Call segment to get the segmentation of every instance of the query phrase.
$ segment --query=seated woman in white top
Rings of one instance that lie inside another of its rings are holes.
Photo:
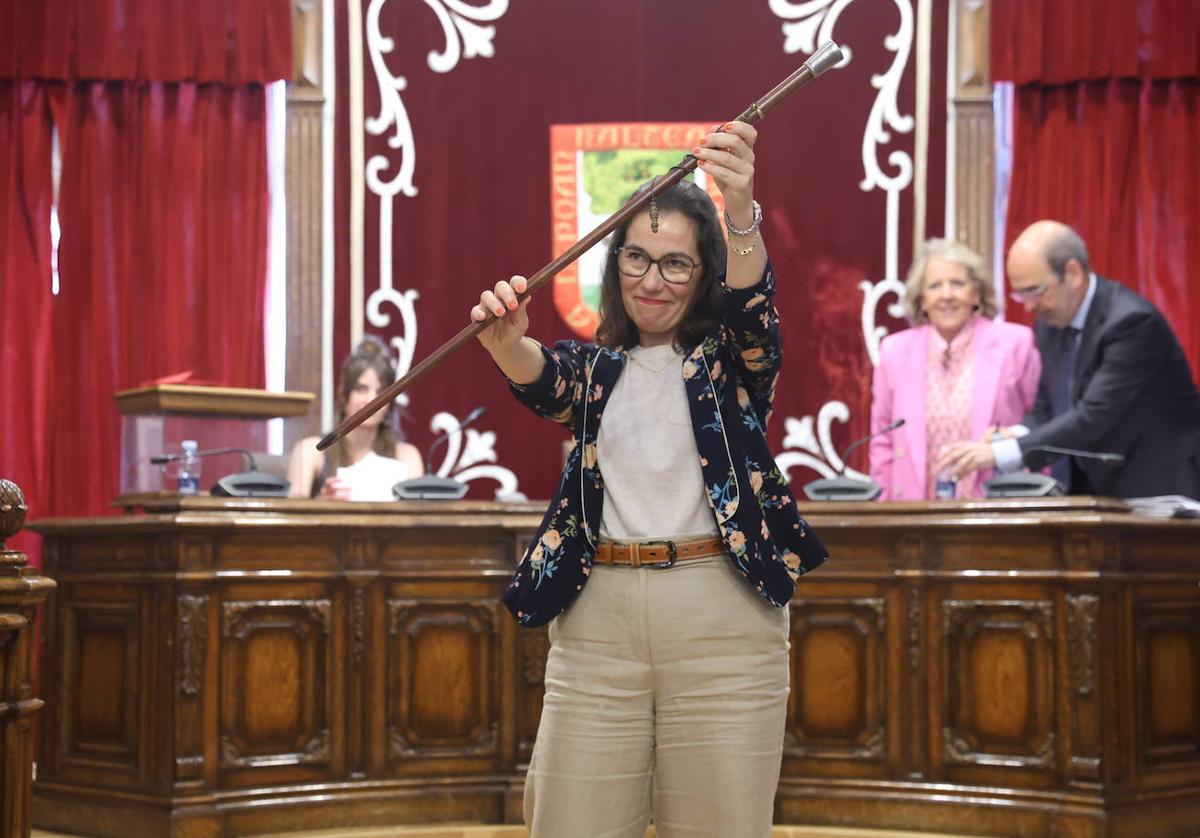
[[[414,445],[397,440],[396,408],[393,404],[370,417],[325,452],[316,451],[318,436],[307,437],[299,441],[293,449],[289,465],[290,497],[318,497],[367,501],[393,501],[392,488],[397,482],[424,474],[423,459]],[[343,365],[339,381],[339,422],[360,409],[396,380],[396,373],[385,346],[376,339],[366,338]]]

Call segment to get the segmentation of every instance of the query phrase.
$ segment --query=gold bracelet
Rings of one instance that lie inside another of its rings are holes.
[[[729,247],[736,255],[744,257],[750,255],[755,250],[758,238],[756,235],[745,249],[736,246],[730,240]]]

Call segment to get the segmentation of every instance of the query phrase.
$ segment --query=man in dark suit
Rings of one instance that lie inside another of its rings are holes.
[[[1069,493],[1135,497],[1176,493],[1200,499],[1200,398],[1183,351],[1165,319],[1151,303],[1123,286],[1092,273],[1085,244],[1075,231],[1058,221],[1036,221],[1017,238],[1008,253],[1007,268],[1013,298],[1038,315],[1035,330],[1043,365],[1036,403],[1021,427],[1001,430],[989,441],[955,443],[942,456],[943,466],[957,473],[994,466],[1003,471],[1023,466],[1038,470],[1047,464]],[[1122,454],[1125,462],[1119,466],[1082,458],[1060,458],[1037,449],[1043,445]]]

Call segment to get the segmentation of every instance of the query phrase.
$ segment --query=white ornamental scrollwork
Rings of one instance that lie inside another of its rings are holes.
[[[875,283],[865,280],[860,281],[859,286],[864,295],[864,303],[861,314],[861,325],[868,353],[873,366],[877,366],[879,361],[879,348],[883,338],[887,336],[888,330],[876,322],[876,314],[884,296],[890,293],[896,295],[896,300],[887,306],[888,315],[897,319],[903,319],[905,315],[903,300],[905,288],[903,283],[896,279],[885,279]]]
[[[790,480],[789,470],[796,467],[806,467],[826,478],[833,477],[841,473],[856,479],[866,479],[867,475],[850,468],[843,469],[844,464],[832,441],[831,426],[835,420],[844,423],[849,419],[849,409],[845,403],[836,400],[825,403],[821,408],[816,419],[816,433],[812,416],[805,416],[799,420],[792,417],[785,418],[784,451],[775,458],[778,468]]]
[[[912,184],[913,157],[899,148],[886,155],[891,171],[885,172],[879,158],[896,134],[912,133],[914,118],[900,113],[898,102],[899,87],[908,62],[914,34],[914,20],[912,0],[893,0],[900,16],[898,30],[884,38],[884,47],[896,56],[887,70],[870,78],[877,93],[866,121],[861,147],[864,175],[858,186],[864,193],[877,189],[885,192],[885,278],[875,282],[865,278],[858,285],[864,296],[860,319],[863,337],[872,365],[878,364],[880,343],[888,330],[877,322],[879,306],[886,294],[896,294],[897,300],[886,307],[889,316],[902,318],[903,285],[899,278],[899,195]],[[775,459],[783,472],[798,466],[808,467],[823,477],[834,477],[844,465],[831,441],[830,429],[834,419],[844,423],[850,418],[846,404],[837,400],[825,403],[817,414],[815,435],[813,417],[785,418],[784,452]],[[771,11],[783,20],[784,53],[812,54],[824,41],[832,39],[840,15],[855,0],[809,0],[805,2],[767,0]],[[838,67],[848,64],[853,53],[847,44],[839,44],[844,56]],[[847,468],[844,474],[857,478],[867,476]]]
[[[427,58],[427,64],[434,72],[447,73],[456,66],[461,58],[485,57],[490,59],[494,54],[493,40],[495,33],[495,26],[483,26],[479,23],[498,20],[508,9],[508,0],[495,0],[483,6],[475,6],[456,0],[424,0],[437,17],[446,38],[446,47],[442,52],[431,51]]]
[[[788,0],[769,0],[769,7],[775,15],[788,21],[781,26],[785,36],[784,51],[789,54],[800,52],[807,55],[812,54],[820,44],[832,39],[832,33],[842,12],[853,0],[811,0],[807,2],[793,3]],[[844,58],[834,67],[840,68],[846,66],[852,59],[851,47],[839,45]]]
[[[859,185],[862,191],[882,190],[886,194],[885,278],[873,283],[869,279],[859,283],[864,295],[861,321],[864,340],[873,366],[878,363],[878,345],[888,330],[876,324],[879,300],[887,293],[902,294],[898,262],[900,194],[912,184],[913,160],[907,152],[896,148],[887,154],[888,173],[880,161],[880,155],[892,141],[893,133],[910,134],[914,127],[914,117],[900,113],[898,102],[900,84],[909,59],[914,33],[914,14],[911,0],[893,0],[899,14],[899,29],[884,38],[884,48],[896,55],[888,69],[871,77],[871,85],[878,91],[867,119],[861,146],[864,176]],[[852,0],[813,0],[797,3],[786,0],[769,0],[770,11],[787,21],[783,25],[785,53],[811,54],[822,41],[831,40],[839,17]],[[902,316],[898,302],[888,307],[888,313],[895,317]],[[840,47],[846,56],[838,66],[848,64],[850,52],[845,44]]]
[[[384,308],[391,304],[400,314],[402,329],[390,342],[397,354],[398,373],[403,376],[412,367],[418,332],[415,304],[420,294],[414,289],[399,290],[394,287],[392,251],[393,201],[398,194],[413,198],[419,193],[414,181],[416,152],[413,128],[401,96],[409,84],[405,76],[392,74],[385,58],[395,49],[395,40],[380,30],[380,17],[387,0],[369,0],[365,33],[370,60],[379,92],[380,106],[378,114],[365,120],[364,129],[373,136],[381,136],[392,130],[387,140],[388,147],[399,152],[399,166],[390,178],[385,177],[394,164],[385,153],[373,155],[365,164],[365,184],[379,199],[379,287],[370,294],[366,302],[366,319],[374,328],[385,329],[391,325],[391,316]],[[508,0],[494,0],[482,6],[474,6],[459,0],[424,0],[441,25],[445,39],[444,49],[429,51],[426,61],[432,71],[444,74],[454,69],[462,58],[492,57],[495,27],[481,24],[499,19],[508,9]],[[402,406],[408,403],[407,395],[403,393],[397,400]]]
[[[497,497],[512,496],[518,492],[518,481],[513,471],[498,465],[479,465],[483,463],[497,463],[495,451],[496,434],[491,431],[479,431],[473,428],[461,429],[462,421],[449,412],[439,412],[431,418],[430,427],[436,434],[447,434],[447,449],[441,464],[436,470],[438,477],[451,477],[464,483],[479,479],[493,479],[499,484],[496,493]]]

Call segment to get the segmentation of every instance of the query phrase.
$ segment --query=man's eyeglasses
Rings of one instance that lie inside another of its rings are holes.
[[[1048,282],[1025,289],[1010,291],[1010,298],[1014,301],[1020,303],[1028,302],[1038,298],[1046,292],[1049,286]]]
[[[624,246],[617,249],[617,264],[620,272],[635,279],[645,276],[653,265],[657,265],[663,280],[669,284],[678,285],[687,284],[693,277],[699,263],[684,254],[668,254],[654,260],[646,253],[640,249]]]

